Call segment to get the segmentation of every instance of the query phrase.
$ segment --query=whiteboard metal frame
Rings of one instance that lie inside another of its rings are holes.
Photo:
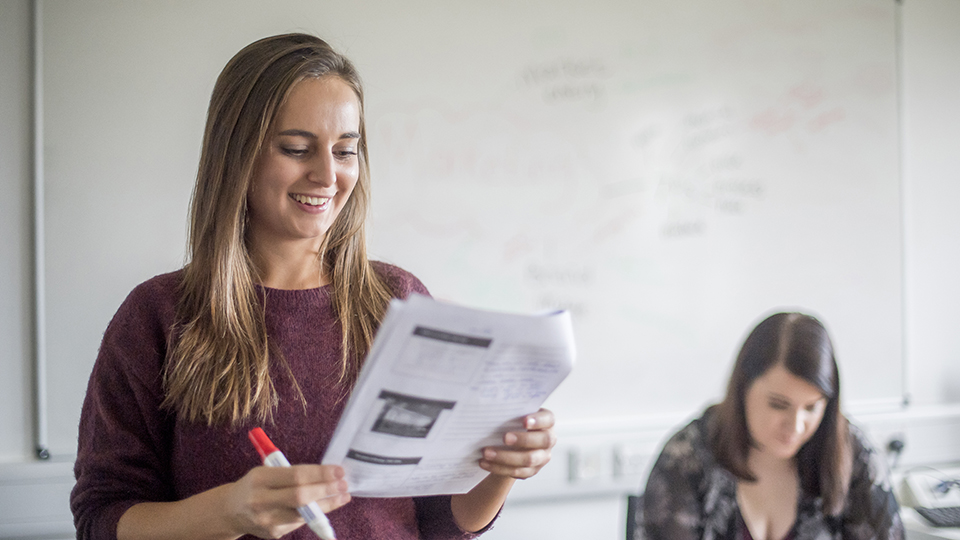
[[[910,266],[907,255],[909,250],[907,230],[909,219],[909,203],[910,193],[906,182],[904,126],[904,86],[903,19],[903,0],[895,0],[894,5],[896,58],[895,56],[897,105],[898,166],[900,198],[901,248],[901,355],[901,385],[902,407],[906,408],[910,403],[910,374],[908,363],[910,327],[908,313],[909,293],[908,295]]]
[[[35,347],[34,355],[35,443],[36,457],[43,460],[49,459],[47,389],[46,332],[45,247],[44,181],[43,124],[43,65],[42,0],[34,0],[32,4],[33,40],[33,153],[33,207],[34,235],[34,301]]]

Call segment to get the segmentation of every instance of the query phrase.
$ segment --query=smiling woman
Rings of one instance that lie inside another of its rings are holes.
[[[334,75],[317,79],[307,79],[294,86],[281,108],[261,153],[248,195],[249,226],[247,240],[262,285],[282,289],[307,289],[327,284],[330,276],[320,271],[325,236],[347,203],[359,179],[360,107],[357,95],[346,82]]]
[[[840,378],[831,340],[825,327],[816,318],[798,313],[777,313],[766,318],[747,336],[735,363],[724,400],[670,438],[649,476],[634,540],[658,539],[685,540],[723,538],[749,540],[832,540],[903,539],[904,530],[882,458],[858,429],[850,425],[840,411]]]
[[[364,231],[370,188],[368,173],[362,87],[352,64],[318,38],[300,33],[263,38],[240,51],[221,72],[211,97],[190,219],[190,261],[183,269],[146,280],[129,295],[106,330],[84,401],[71,504],[79,538],[236,538],[247,534],[265,538],[311,538],[297,509],[313,502],[328,516],[339,539],[467,539],[488,529],[516,479],[534,476],[548,461],[555,441],[553,413],[542,409],[521,419],[525,429],[505,434],[501,445],[485,448],[476,465],[490,474],[468,493],[412,498],[352,498],[340,466],[319,465],[390,299],[428,291],[416,277],[398,267],[367,260]],[[270,435],[296,465],[288,468],[263,467],[246,440],[249,429],[270,423]]]

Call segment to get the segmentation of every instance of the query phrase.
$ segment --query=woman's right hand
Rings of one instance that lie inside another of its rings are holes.
[[[331,511],[344,505],[351,500],[342,467],[332,465],[295,465],[290,467],[274,467],[260,466],[252,469],[238,481],[230,485],[226,498],[227,518],[239,534],[251,534],[263,538],[277,538],[298,528],[305,523],[296,509],[315,501],[324,513]]]

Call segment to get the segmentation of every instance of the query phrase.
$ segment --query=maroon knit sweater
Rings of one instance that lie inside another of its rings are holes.
[[[163,399],[161,376],[169,335],[174,319],[182,270],[153,278],[135,288],[121,306],[106,330],[89,383],[79,426],[79,443],[75,471],[77,482],[70,497],[78,539],[115,539],[118,519],[130,507],[140,502],[179,500],[223,484],[236,481],[261,461],[247,437],[247,431],[258,424],[251,422],[233,428],[183,422],[159,406]],[[279,347],[306,399],[306,412],[282,366],[271,369],[279,399],[272,424],[261,426],[292,463],[319,463],[342,412],[348,391],[337,383],[341,349],[341,331],[331,305],[328,288],[306,290],[261,289],[265,296],[267,330],[271,343]],[[463,532],[453,521],[449,496],[413,498],[354,498],[350,503],[328,514],[339,540],[469,539],[478,535]],[[387,264],[375,263],[375,268],[399,298],[413,292],[428,293],[415,276]],[[312,532],[303,526],[284,538],[316,540]]]

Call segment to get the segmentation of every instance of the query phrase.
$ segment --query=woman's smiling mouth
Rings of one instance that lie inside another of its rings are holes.
[[[332,199],[328,197],[315,197],[298,194],[292,194],[291,197],[292,198],[299,203],[315,207],[324,206]]]

